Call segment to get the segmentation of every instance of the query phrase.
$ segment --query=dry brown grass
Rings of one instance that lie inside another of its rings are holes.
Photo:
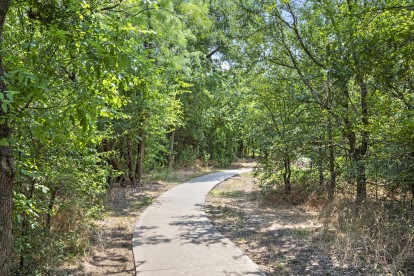
[[[221,183],[210,194],[206,202],[209,217],[220,231],[239,246],[270,275],[414,275],[414,241],[413,214],[394,201],[368,200],[357,208],[352,198],[343,195],[352,195],[349,185],[338,189],[337,199],[333,202],[328,202],[324,194],[319,192],[316,185],[309,185],[294,189],[291,195],[287,196],[283,191],[275,191],[264,196],[258,191],[258,185],[250,173]]]
[[[333,247],[338,253],[342,261],[352,263],[357,267],[374,271],[384,274],[395,275],[399,274],[404,275],[414,275],[414,218],[413,213],[402,208],[399,203],[388,201],[374,201],[369,199],[361,205],[357,206],[352,199],[343,198],[327,206],[321,214],[321,218],[325,221],[331,230],[335,232]]]

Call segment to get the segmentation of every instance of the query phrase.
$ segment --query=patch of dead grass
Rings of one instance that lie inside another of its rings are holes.
[[[283,194],[278,192],[262,197],[258,186],[252,174],[248,173],[230,179],[221,183],[212,190],[206,201],[206,210],[209,217],[217,229],[236,244],[248,255],[266,272],[270,275],[364,275],[364,273],[353,268],[349,265],[340,262],[335,255],[329,249],[329,245],[332,240],[329,236],[331,232],[326,232],[318,216],[319,206],[306,197],[294,193],[288,198]]]
[[[378,197],[368,198],[362,206],[356,206],[349,185],[342,185],[338,190],[335,201],[328,202],[325,195],[318,189],[318,185],[297,185],[290,195],[286,195],[283,190],[277,190],[265,195],[260,194],[258,184],[251,174],[244,174],[221,183],[212,190],[206,201],[206,207],[209,218],[218,229],[236,244],[264,270],[270,275],[414,275],[414,213],[403,202]]]

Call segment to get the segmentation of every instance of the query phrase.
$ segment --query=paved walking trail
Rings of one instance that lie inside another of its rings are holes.
[[[250,171],[250,169],[241,169],[215,173],[196,178],[177,186],[163,194],[150,206],[144,212],[135,226],[133,237],[133,251],[137,275],[159,276],[166,275],[194,275],[198,276],[229,275],[266,275],[238,248],[229,240],[220,234],[209,222],[204,211],[204,202],[208,193],[214,186],[228,178],[244,172]]]

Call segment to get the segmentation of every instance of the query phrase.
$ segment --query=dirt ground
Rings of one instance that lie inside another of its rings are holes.
[[[252,175],[248,173],[230,179],[216,186],[210,193],[206,200],[206,211],[209,218],[217,229],[236,244],[269,275],[365,275],[365,274],[340,261],[340,256],[334,254],[330,248],[331,243],[329,233],[325,232],[323,225],[318,219],[317,212],[308,211],[298,206],[276,204],[272,206],[263,204],[258,189],[258,185]]]
[[[132,248],[132,235],[133,229],[141,213],[159,196],[164,192],[178,184],[195,177],[211,172],[211,168],[192,168],[190,169],[177,171],[167,177],[169,181],[146,181],[142,187],[133,188],[129,187],[122,187],[113,188],[108,192],[108,196],[104,218],[94,222],[94,231],[91,235],[92,239],[92,245],[84,256],[61,266],[53,275],[86,275],[90,276],[107,275],[115,275],[120,276],[135,275],[135,269]]]

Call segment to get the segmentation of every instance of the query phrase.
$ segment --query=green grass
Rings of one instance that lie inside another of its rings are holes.
[[[146,196],[137,201],[133,203],[132,203],[134,207],[138,207],[140,208],[142,207],[146,207],[152,204],[154,199],[155,198],[150,197],[146,197]]]
[[[281,270],[285,269],[286,265],[285,263],[281,263],[277,264],[276,268],[280,270]]]
[[[159,180],[171,181],[177,178],[177,174],[173,172],[172,172],[166,168],[162,168],[164,169],[159,169],[152,172],[151,173],[151,174],[145,176],[144,179],[147,181],[161,181]]]
[[[217,170],[203,170],[203,169],[191,171],[193,172],[189,174],[182,175],[182,172],[174,170],[170,170],[167,168],[161,168],[151,172],[143,177],[143,181],[146,182],[156,181],[177,182],[184,182],[196,177],[215,172],[219,171]]]
[[[292,230],[294,231],[293,232],[298,236],[301,237],[305,237],[309,235],[310,235],[310,230],[301,228],[296,228]]]
[[[211,194],[215,196],[228,197],[233,198],[242,197],[244,196],[244,192],[240,191],[224,190],[214,190],[210,192],[212,193]]]

